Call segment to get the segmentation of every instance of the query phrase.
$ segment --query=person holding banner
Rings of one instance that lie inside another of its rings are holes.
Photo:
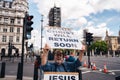
[[[54,58],[54,62],[52,63],[48,62],[48,54],[50,47],[47,45],[46,45],[43,50],[43,53],[41,57],[42,57],[41,60],[41,64],[40,68],[45,72],[77,72],[79,67],[81,66],[82,58],[83,54],[85,50],[85,47],[83,46],[82,50],[79,50],[79,55],[77,59],[75,60],[77,61],[71,62],[65,62],[64,59],[64,53],[62,51],[58,50],[55,51]]]

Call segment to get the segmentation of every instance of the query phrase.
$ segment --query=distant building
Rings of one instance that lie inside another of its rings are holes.
[[[108,50],[110,53],[110,54],[114,55],[119,53],[120,51],[120,32],[119,30],[119,35],[117,36],[110,36],[108,35],[108,31],[106,31],[106,35],[105,40],[108,45]]]
[[[14,47],[18,49],[19,53],[21,53],[22,49],[22,42],[23,26],[23,19],[25,15],[25,12],[29,11],[28,10],[28,4],[27,0],[14,0],[10,1],[0,0],[0,54],[3,50],[5,52],[5,56],[8,52],[8,43],[12,43],[10,44],[14,45]],[[14,54],[14,49],[13,52]]]
[[[52,26],[61,27],[61,9],[58,7],[54,6],[54,7],[50,9],[49,14],[49,26]]]
[[[93,39],[94,42],[98,41],[102,41],[102,37],[98,36],[94,36]]]

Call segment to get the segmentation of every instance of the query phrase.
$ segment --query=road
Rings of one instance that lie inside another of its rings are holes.
[[[91,56],[90,60],[93,64],[94,62],[97,68],[102,70],[104,67],[104,65],[105,63],[108,70],[110,73],[104,73],[98,70],[99,71],[86,71],[85,75],[84,73],[83,76],[83,80],[87,80],[85,79],[90,80],[94,80],[92,79],[97,80],[115,80],[115,77],[120,76],[120,57],[101,57],[99,56],[95,57],[96,56],[92,57]],[[87,60],[87,57],[85,57],[84,56],[83,61]]]
[[[87,68],[84,70],[82,70],[82,76],[83,80],[115,80],[116,75],[117,76],[120,76],[120,57],[107,57],[109,58],[105,57],[101,57],[100,56],[96,57],[92,57],[90,58],[92,63],[93,61],[98,69],[100,69],[98,70],[93,70]],[[6,62],[6,75],[16,76],[17,74],[17,72],[18,64],[20,60],[17,60],[13,62],[3,60]],[[29,61],[24,63],[24,68],[23,75],[27,77],[33,77],[34,66],[34,62],[31,62],[29,59]],[[105,63],[108,70],[110,73],[104,73],[100,71],[98,71],[101,70],[102,70]],[[87,57],[86,55],[83,59],[84,62],[86,60],[87,62]],[[0,67],[1,69],[1,65],[0,63]]]

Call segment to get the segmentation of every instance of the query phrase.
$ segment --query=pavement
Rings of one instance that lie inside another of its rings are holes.
[[[18,78],[16,76],[6,75],[5,78],[0,78],[0,80],[20,80],[15,78]],[[33,77],[23,77],[23,80],[33,80]]]
[[[82,74],[88,73],[91,72],[97,72],[95,71],[100,72],[104,74],[109,74],[114,75],[116,74],[112,71],[107,70],[109,71],[105,73],[101,70],[103,69],[98,68],[95,70],[93,70],[89,68],[81,66],[80,69],[81,71],[82,69]],[[17,78],[17,76],[11,75],[5,75],[5,78],[0,78],[0,80],[15,80],[19,80],[15,78]],[[23,76],[23,80],[33,80],[33,77],[29,77]]]
[[[95,71],[100,72],[104,74],[107,74],[114,75],[113,72],[109,71],[106,73],[105,73],[100,69],[97,68],[96,70],[91,70],[90,68],[84,67],[79,68],[82,70],[82,74],[83,74],[91,72],[97,72]],[[15,78],[17,78],[17,76],[11,75],[5,75],[5,78],[0,78],[0,80],[20,80]],[[23,76],[23,80],[33,80],[33,77],[29,77]]]
[[[0,80],[19,80],[19,79],[17,79],[17,76],[16,75],[5,75],[5,77],[4,78],[0,78]],[[28,76],[23,76],[23,80],[33,80],[33,76],[29,77]],[[9,61],[9,58],[5,58],[1,61],[0,59],[0,63],[2,63],[2,61],[4,62],[4,61],[6,62]],[[18,59],[15,58],[15,59],[13,59],[13,62],[19,62],[21,60],[19,57]],[[31,63],[31,58],[28,58],[26,63]],[[25,58],[24,60],[26,60]],[[11,62],[12,62],[12,61]],[[33,64],[33,63],[32,63]],[[1,68],[1,67],[0,68]],[[0,69],[1,70],[1,69]]]

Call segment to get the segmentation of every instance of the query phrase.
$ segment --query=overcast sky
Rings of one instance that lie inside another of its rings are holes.
[[[83,29],[88,29],[88,31],[93,33],[95,37],[96,36],[99,36],[104,37],[107,29],[109,33],[109,35],[118,36],[118,32],[120,29],[120,0],[28,0],[29,2],[29,13],[32,15],[34,15],[34,20],[33,18],[34,23],[33,28],[39,32],[37,33],[40,33],[41,21],[41,15],[44,15],[43,19],[44,21],[44,26],[47,26],[48,24],[48,15],[50,8],[53,8],[55,4],[57,6],[55,7],[60,7],[61,9],[62,28],[63,27],[71,28],[80,34],[78,35],[81,35]]]

